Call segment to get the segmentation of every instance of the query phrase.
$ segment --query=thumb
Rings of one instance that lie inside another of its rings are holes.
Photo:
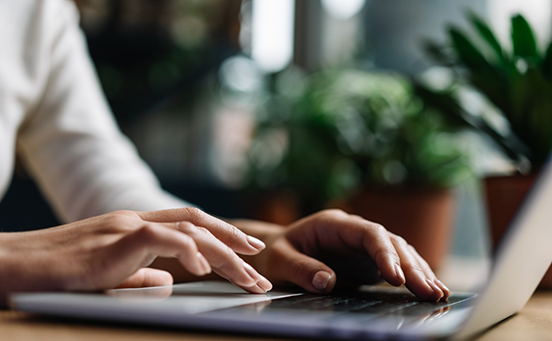
[[[296,250],[289,241],[285,241],[279,246],[280,250],[279,255],[280,259],[273,263],[275,272],[274,274],[277,278],[297,285],[310,292],[319,294],[331,292],[336,283],[336,274],[332,269],[323,263]]]

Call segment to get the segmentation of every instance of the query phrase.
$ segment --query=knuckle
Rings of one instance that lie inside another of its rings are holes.
[[[155,238],[157,234],[157,230],[152,223],[144,223],[140,228],[135,231],[135,237],[142,242],[146,242],[146,243],[151,241]]]
[[[406,240],[406,239],[400,236],[396,236],[395,238],[395,242],[401,246],[404,247],[408,248],[410,246]]]
[[[420,276],[425,277],[426,275],[421,266],[417,264],[414,264],[409,267],[411,268],[405,271],[407,271],[418,274]]]
[[[217,233],[220,233],[220,237],[218,234],[217,236],[224,240],[228,242],[234,243],[239,242],[245,242],[246,235],[240,230],[236,227],[230,224],[222,224],[218,226]],[[202,227],[208,234],[212,235],[210,229]]]
[[[391,251],[392,250],[384,249],[379,249],[375,254],[373,259],[376,264],[381,265],[389,258],[396,259],[397,257],[396,253]]]
[[[236,228],[232,226],[227,229],[226,228],[227,237],[231,240],[242,240],[245,236],[245,234]]]
[[[202,234],[212,236],[212,234],[207,228],[200,226],[187,222],[183,222],[183,227],[181,231],[191,236],[199,236]]]
[[[216,238],[211,232],[210,230],[204,227],[200,226],[196,226],[197,231],[204,234],[208,236],[209,237]]]
[[[408,245],[408,248],[411,253],[415,256],[417,260],[423,268],[428,269],[430,269],[430,267],[426,260],[420,255],[412,245]]]
[[[196,226],[196,229],[199,231],[203,233],[210,234],[211,234],[209,230],[207,228],[200,226]]]
[[[145,236],[152,236],[156,234],[155,232],[156,232],[154,227],[153,224],[149,223],[145,223],[140,229],[139,232]]]
[[[233,268],[238,264],[242,262],[241,260],[233,250],[226,246],[224,246],[220,252],[220,256],[217,261],[215,261],[212,265],[216,268],[224,270],[224,269],[228,269]]]
[[[133,228],[136,226],[136,222],[141,221],[137,215],[133,212],[129,211],[116,211],[106,215],[104,221],[106,226],[118,229],[124,229]]]
[[[368,223],[369,228],[373,230],[375,233],[379,234],[383,234],[387,233],[387,229],[382,225],[378,223],[372,222],[367,221]]]
[[[416,255],[418,255],[418,253],[414,246],[410,244],[407,245],[409,246],[407,246],[410,252],[411,252]],[[405,243],[407,242],[405,241],[404,241]]]
[[[184,237],[182,238],[181,239],[181,243],[184,249],[188,251],[198,252],[197,251],[197,246],[195,242],[192,238],[188,237]]]
[[[348,216],[348,214],[344,211],[340,209],[328,209],[324,210],[319,213],[321,217],[326,218],[342,218]]]
[[[225,245],[224,245],[222,250],[223,258],[231,261],[236,262],[240,260],[240,259],[236,253],[229,247]]]
[[[297,260],[291,264],[290,271],[292,278],[301,278],[306,275],[309,271],[309,266],[305,261],[301,260]]]
[[[125,210],[118,210],[120,211],[115,211],[113,212],[108,214],[108,215],[121,218],[130,219],[139,219],[138,214],[137,216],[136,212]]]
[[[350,214],[349,216],[354,219],[361,220],[363,221],[366,220],[365,218],[359,215],[354,214]]]
[[[177,222],[176,226],[179,231],[183,233],[189,234],[194,232],[197,230],[197,226],[189,222],[183,221],[179,222]]]
[[[187,214],[190,220],[199,220],[203,218],[204,217],[204,213],[199,208],[195,207],[187,207],[183,209]]]
[[[398,245],[403,248],[408,248],[409,246],[409,245],[406,240],[402,237],[397,235],[391,235],[390,237],[392,240],[394,244]]]
[[[396,234],[389,231],[388,232],[389,238],[393,240],[396,240],[394,239],[400,236]]]

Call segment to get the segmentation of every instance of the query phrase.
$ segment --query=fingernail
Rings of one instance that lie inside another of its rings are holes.
[[[257,285],[261,287],[261,288],[266,291],[270,291],[273,287],[270,281],[267,281],[269,280],[262,276],[261,277],[257,283]]]
[[[396,276],[400,278],[402,283],[401,284],[401,285],[406,283],[406,279],[404,273],[401,268],[399,264],[395,264],[395,272]]]
[[[249,236],[248,234],[247,239],[248,241],[251,246],[258,250],[262,250],[266,247],[265,243],[258,239],[252,236]]]
[[[451,292],[450,290],[444,283],[437,279],[434,279],[435,283],[439,286],[446,295],[447,297],[450,296]]]
[[[312,282],[313,287],[318,290],[322,291],[326,289],[331,278],[331,274],[325,271],[318,271],[314,276]]]
[[[258,294],[262,294],[266,293],[267,290],[266,290],[257,284],[251,287],[247,288],[251,293]]]
[[[208,262],[203,255],[199,252],[197,252],[197,257],[199,261],[199,265],[200,265],[202,271],[202,275],[206,275],[210,273],[211,273],[211,268]]]
[[[428,278],[427,280],[426,278],[426,283],[429,285],[432,290],[440,295],[439,299],[437,301],[444,296],[444,295],[441,289],[432,281]]]

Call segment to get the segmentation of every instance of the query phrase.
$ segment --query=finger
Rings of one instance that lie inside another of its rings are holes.
[[[406,280],[400,265],[400,257],[389,237],[387,230],[378,224],[371,224],[364,229],[368,232],[364,235],[363,242],[363,246],[376,264],[383,278],[392,285],[399,286],[404,284]]]
[[[262,283],[269,282],[249,265],[244,262],[235,252],[212,234],[205,228],[199,227],[187,222],[181,222],[177,224],[177,229],[193,238],[199,250],[205,257],[216,273],[229,280],[239,286],[245,288],[251,288],[258,284],[261,279],[264,279]],[[270,286],[263,290],[263,293],[272,288]]]
[[[171,274],[165,271],[156,269],[148,268],[141,268],[136,272],[129,277],[127,279],[117,286],[117,288],[139,288],[144,287],[165,286],[173,284],[173,278]]]
[[[406,287],[422,300],[433,301],[438,301],[445,295],[436,284],[427,276],[417,258],[411,251],[410,247],[403,238],[395,235],[391,235],[391,239],[400,258],[401,266],[406,278]]]
[[[167,227],[160,224],[148,223],[141,228],[129,234],[113,245],[113,254],[110,259],[116,259],[127,260],[120,263],[120,268],[125,265],[133,264],[136,268],[143,267],[144,259],[148,260],[158,256],[177,258],[182,265],[191,273],[198,276],[202,276],[210,273],[211,269],[204,257],[198,250],[197,246],[193,238],[172,228]]]
[[[345,212],[329,210],[324,218],[324,225],[330,227],[340,227],[329,230],[336,230],[340,239],[348,245],[360,250],[366,251],[374,261],[380,271],[383,278],[391,284],[397,286],[405,283],[404,275],[400,267],[400,259],[391,240],[388,232],[384,227],[379,224],[371,222],[360,217],[347,214]],[[335,244],[335,241],[327,241],[327,245]]]
[[[247,271],[250,276],[254,278],[257,282],[255,286],[247,288],[245,289],[253,293],[264,293],[271,290],[273,287],[271,282],[267,279],[258,273],[251,265],[244,261],[243,266],[244,264],[244,269]]]
[[[272,284],[265,278],[259,275],[255,269],[250,265],[244,261],[244,268],[251,276],[257,280],[256,284],[252,286],[240,286],[245,290],[251,293],[259,294],[263,294],[272,289]]]
[[[422,269],[427,277],[434,282],[435,285],[442,291],[444,295],[440,300],[447,300],[451,293],[450,289],[440,281],[437,278],[431,268],[428,264],[419,254],[412,245],[409,245],[410,252],[415,256]]]
[[[174,223],[184,221],[206,228],[216,237],[235,251],[242,254],[251,255],[256,254],[265,248],[265,244],[257,238],[247,235],[237,228],[232,225],[205,213],[199,209],[194,207],[188,207],[186,208],[147,212],[138,212],[138,215],[145,221],[164,223]]]
[[[321,294],[329,293],[335,287],[336,281],[336,275],[333,270],[323,263],[296,250],[292,244],[287,240],[280,240],[278,246],[273,247],[274,252],[277,252],[272,261],[269,269],[271,276],[279,281],[286,282],[290,282],[299,286],[310,292]]]

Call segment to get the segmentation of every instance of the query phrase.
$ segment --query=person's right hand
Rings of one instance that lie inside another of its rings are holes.
[[[47,291],[91,291],[122,287],[140,287],[172,284],[173,278],[168,272],[146,268],[157,257],[174,257],[191,273],[198,276],[205,275],[213,271],[251,293],[263,293],[272,288],[272,284],[235,254],[254,255],[266,247],[262,242],[245,234],[235,227],[194,208],[179,209],[151,212],[120,211],[53,228],[30,232],[0,234],[0,300],[4,301],[8,292]]]
[[[340,210],[325,210],[301,219],[286,227],[251,221],[233,221],[242,230],[260,237],[267,245],[266,250],[259,255],[251,258],[252,264],[276,285],[293,283],[315,294],[328,294],[337,285],[338,279],[342,285],[356,287],[365,284],[375,284],[383,279],[395,286],[404,285],[422,300],[431,301],[446,300],[452,293],[443,283],[439,281],[425,260],[402,238],[388,231],[382,226],[358,216],[349,214]]]

